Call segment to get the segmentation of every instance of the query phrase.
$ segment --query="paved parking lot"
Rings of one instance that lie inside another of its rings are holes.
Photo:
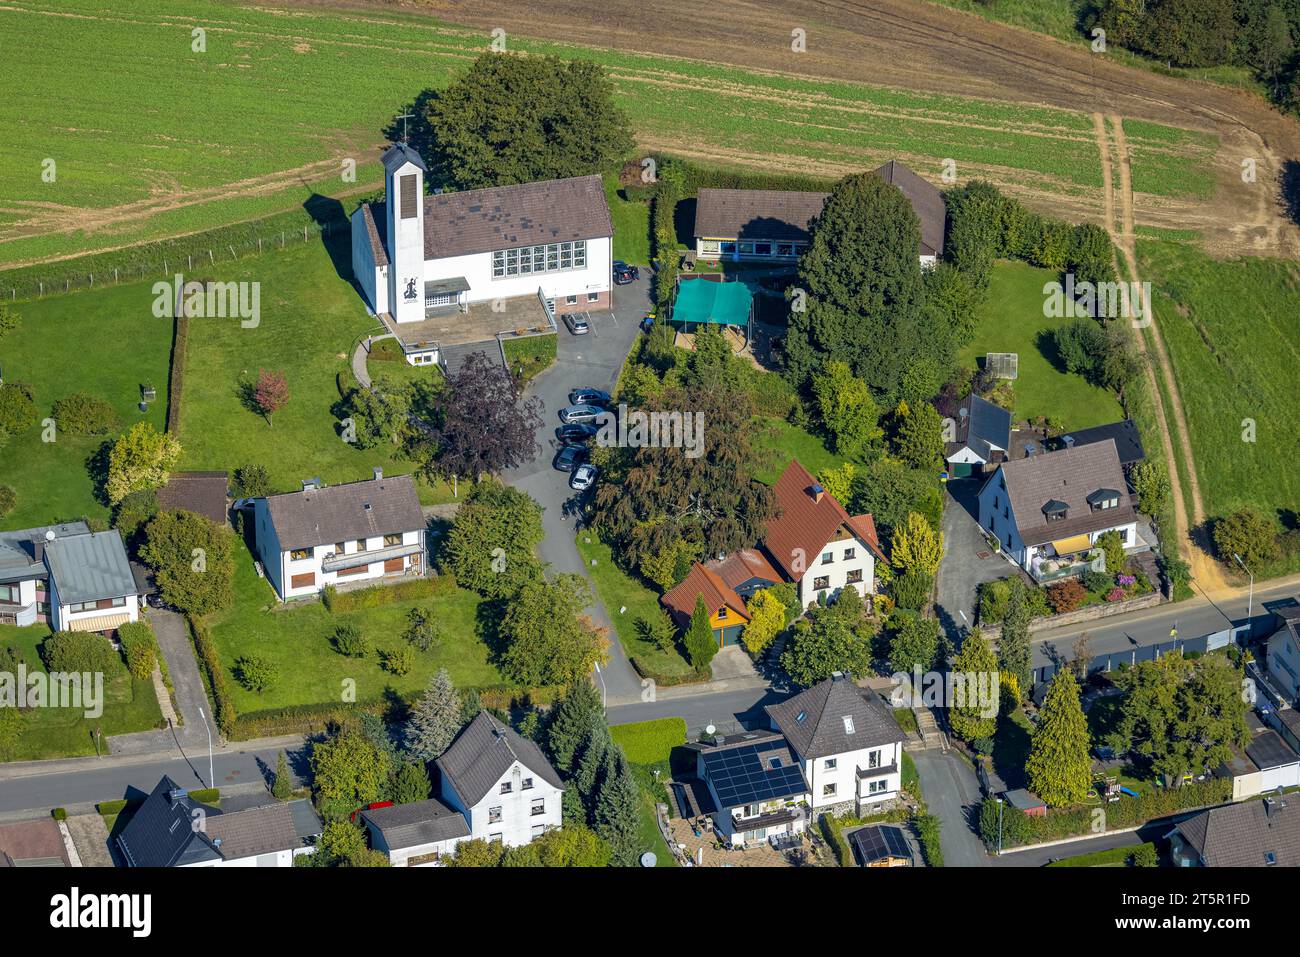
[[[560,423],[557,412],[569,404],[568,393],[574,388],[589,387],[612,392],[625,360],[639,333],[639,323],[650,303],[651,286],[646,269],[638,282],[614,289],[612,310],[588,314],[592,333],[575,337],[561,319],[556,363],[536,377],[529,386],[526,395],[541,397],[543,424],[536,435],[540,451],[532,462],[503,476],[507,482],[531,495],[544,508],[543,523],[546,536],[539,550],[542,560],[550,564],[553,572],[586,574],[575,544],[575,516],[583,495],[568,487],[569,473],[555,470],[552,463],[560,444],[554,434]],[[590,610],[596,623],[609,628],[613,645],[610,664],[601,675],[609,700],[639,700],[640,681],[623,652],[599,602]]]

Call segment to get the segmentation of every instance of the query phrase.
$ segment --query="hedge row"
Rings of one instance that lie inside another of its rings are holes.
[[[174,321],[174,333],[170,364],[170,372],[167,398],[166,431],[175,435],[179,430],[181,405],[183,391],[189,329],[189,319],[181,309],[181,314],[177,315]]]
[[[326,587],[322,593],[322,602],[331,613],[341,613],[377,607],[396,602],[417,600],[451,592],[457,587],[454,576],[446,574],[427,578],[415,578],[388,585],[380,585],[341,593],[333,586]]]
[[[229,685],[216,648],[206,629],[192,618],[187,618],[196,652],[213,705],[215,721],[222,735],[232,739],[238,721],[238,716],[230,695]]]
[[[754,189],[824,192],[832,190],[838,179],[792,174],[767,173],[758,171],[697,166],[689,161],[668,155],[661,155],[657,157],[660,168],[671,166],[681,171],[683,192],[687,196],[695,196],[700,188]]]
[[[621,745],[628,760],[635,764],[653,764],[669,760],[672,750],[685,744],[687,729],[685,720],[680,717],[668,717],[609,727],[611,736],[615,743]]]
[[[665,674],[657,672],[639,657],[634,656],[629,659],[635,671],[642,677],[651,680],[658,686],[667,687],[705,682],[712,680],[712,672],[708,669],[701,671],[690,671],[683,674]]]

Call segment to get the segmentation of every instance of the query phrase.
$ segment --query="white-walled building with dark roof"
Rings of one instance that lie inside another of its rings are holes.
[[[471,304],[529,296],[548,302],[555,313],[609,309],[610,301],[613,227],[600,175],[593,175],[425,196],[426,163],[406,144],[395,144],[384,153],[386,200],[360,206],[351,217],[353,273],[372,313],[390,315],[397,324],[422,322],[430,311],[464,308]]]
[[[268,496],[254,500],[254,523],[257,553],[267,579],[282,600],[313,596],[327,586],[424,574],[426,570],[426,524],[411,475],[385,478],[378,468],[372,480],[321,488],[318,480],[305,482],[302,491]]]

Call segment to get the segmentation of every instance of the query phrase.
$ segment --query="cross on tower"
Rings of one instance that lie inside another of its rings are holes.
[[[408,125],[407,121],[411,118],[413,118],[413,114],[406,113],[399,116],[396,118],[403,120],[403,142],[405,145],[409,145]]]

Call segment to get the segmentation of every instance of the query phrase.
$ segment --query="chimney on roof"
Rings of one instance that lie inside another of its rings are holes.
[[[38,564],[42,563],[44,559],[46,542],[43,536],[33,536],[32,543],[32,547],[34,562]]]
[[[383,471],[382,467],[377,466],[373,468],[373,477],[375,481],[382,480],[383,476]]]
[[[180,788],[174,788],[169,791],[167,795],[167,799],[170,804],[174,805],[187,796],[188,792],[186,789]]]
[[[809,489],[810,496],[815,503],[820,503],[825,493],[824,487],[818,483],[814,483]]]
[[[845,674],[841,671],[833,671],[830,679],[834,682],[841,682],[845,680]]]
[[[1024,451],[1024,456],[1029,457],[1033,456],[1037,450],[1034,443],[1031,442],[1026,444]]]

